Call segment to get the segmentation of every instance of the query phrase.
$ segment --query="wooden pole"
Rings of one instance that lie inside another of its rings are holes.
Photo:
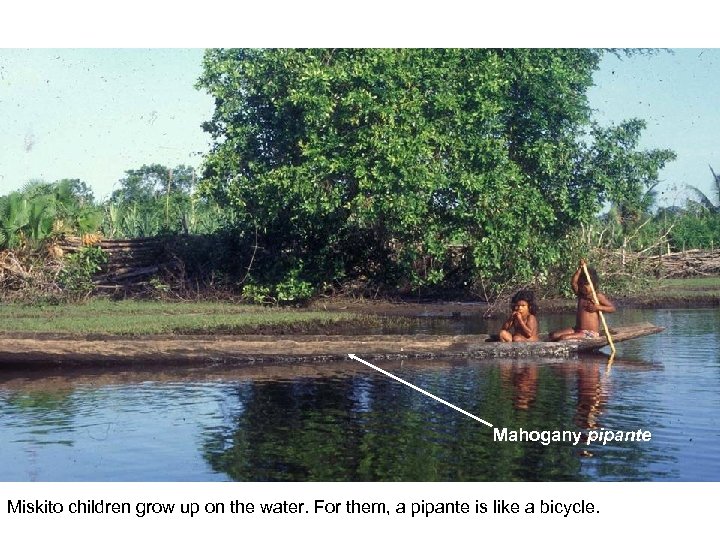
[[[598,313],[604,329],[606,337],[610,346],[612,353],[611,358],[614,357],[616,350],[603,314],[600,310]],[[585,263],[583,263],[583,270],[587,281],[590,287],[594,303],[598,306],[600,305],[594,286]]]
[[[167,229],[169,220],[169,199],[171,187],[172,175],[172,169],[168,169],[168,177],[166,197],[166,204],[165,221],[165,225]]]

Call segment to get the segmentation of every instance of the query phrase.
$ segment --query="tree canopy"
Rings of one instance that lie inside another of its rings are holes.
[[[656,181],[659,169],[675,155],[665,150],[637,151],[644,123],[635,119],[606,129],[594,124],[586,95],[603,52],[591,49],[246,49],[206,51],[200,86],[215,98],[215,115],[204,125],[215,141],[205,163],[204,190],[234,211],[241,229],[255,234],[254,270],[258,281],[281,280],[298,275],[314,283],[364,275],[389,284],[448,285],[456,282],[521,280],[544,273],[562,257],[565,240],[577,225],[592,218],[608,200],[630,200]]]

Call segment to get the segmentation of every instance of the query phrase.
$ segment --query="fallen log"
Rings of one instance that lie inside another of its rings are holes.
[[[122,269],[110,274],[97,276],[93,283],[104,283],[116,281],[126,280],[142,276],[152,275],[159,271],[159,266],[149,266],[151,267]]]

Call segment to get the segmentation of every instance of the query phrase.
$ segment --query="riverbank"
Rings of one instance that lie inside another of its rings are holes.
[[[343,311],[262,307],[228,302],[195,302],[91,299],[84,303],[39,306],[15,304],[0,305],[0,334],[44,334],[86,336],[212,335],[257,334],[273,334],[319,332],[337,327],[378,324],[375,317]]]
[[[624,307],[641,308],[681,308],[704,307],[720,307],[720,277],[714,276],[712,277],[666,279],[649,283],[643,292],[625,296],[621,296],[617,299]]]
[[[400,334],[415,326],[413,319],[422,318],[458,319],[468,317],[502,317],[506,314],[505,305],[498,305],[494,311],[486,302],[428,301],[417,299],[374,300],[334,297],[317,299],[305,308],[253,306],[228,302],[184,302],[93,299],[85,303],[50,306],[30,306],[18,304],[0,304],[0,335],[7,337],[64,336],[88,337],[174,335],[183,336],[262,335],[276,336],[324,334],[331,335],[355,335],[362,333]],[[720,278],[706,278],[663,280],[648,286],[642,294],[612,296],[619,308],[687,308],[720,306]],[[562,299],[541,299],[538,306],[541,313],[572,312],[575,308],[574,298]]]
[[[394,300],[377,300],[340,298],[315,300],[311,305],[313,309],[393,317],[440,317],[453,318],[469,316],[485,316],[491,318],[498,318],[506,315],[506,305],[494,306],[490,303],[477,301],[448,301],[426,300],[408,297]],[[695,308],[720,307],[720,277],[703,277],[703,278],[669,279],[650,281],[642,291],[615,295],[609,295],[619,308],[649,309],[666,308]],[[537,301],[540,313],[556,313],[573,312],[576,306],[575,298],[542,298]]]

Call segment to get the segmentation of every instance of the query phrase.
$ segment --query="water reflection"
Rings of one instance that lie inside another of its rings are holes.
[[[579,444],[497,443],[490,429],[354,361],[237,368],[215,367],[145,370],[49,370],[34,372],[0,371],[0,441],[4,458],[0,463],[0,480],[249,480],[454,481],[720,479],[720,459],[715,451],[720,429],[715,421],[720,404],[720,359],[716,329],[720,322],[719,310],[657,311],[616,316],[613,322],[647,320],[669,327],[665,333],[621,345],[610,371],[606,354],[567,360],[423,360],[382,362],[380,367],[500,427],[531,430],[648,429],[654,434],[651,443]]]
[[[591,454],[584,449],[565,444],[543,446],[536,444],[498,445],[492,438],[492,432],[392,381],[369,374],[358,374],[306,386],[306,382],[262,382],[243,397],[243,411],[227,429],[205,434],[204,455],[213,468],[237,480],[529,480],[584,480],[580,459]],[[544,363],[540,361],[500,361],[493,363],[408,363],[380,366],[439,396],[452,395],[458,406],[507,427],[546,430],[597,429],[609,395],[609,380],[604,373],[606,356],[561,363]],[[652,364],[641,366],[633,362],[631,369],[652,369]],[[644,459],[642,454],[635,459],[640,466]]]
[[[536,363],[525,362],[519,365],[516,363],[505,365],[500,368],[500,374],[505,388],[511,388],[513,396],[513,404],[516,409],[523,410],[527,410],[534,404],[537,391],[539,368]]]
[[[561,365],[556,368],[564,377],[577,379],[577,405],[574,419],[575,425],[582,429],[596,429],[603,427],[600,418],[609,399],[610,380],[605,369],[605,362],[601,363],[592,361],[586,363],[580,362],[576,364]]]
[[[581,429],[596,429],[600,427],[599,418],[608,399],[609,381],[605,375],[606,371],[606,362],[601,363],[590,358],[577,362],[566,362],[551,366],[552,371],[563,379],[566,388],[576,387],[577,401],[576,411],[573,419],[576,426]],[[534,407],[538,388],[538,384],[541,367],[536,361],[525,361],[502,365],[500,371],[504,387],[511,390],[513,397],[513,405],[515,409],[526,411]]]

